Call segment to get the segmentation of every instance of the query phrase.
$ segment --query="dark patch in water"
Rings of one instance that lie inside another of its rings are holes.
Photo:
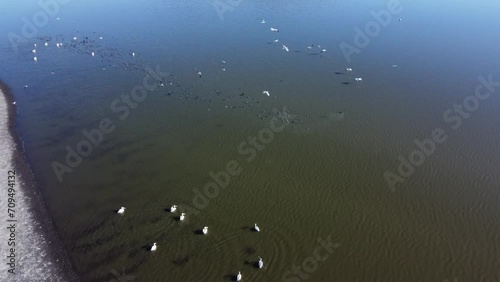
[[[181,257],[174,260],[173,263],[178,266],[183,266],[188,263],[193,256],[194,255],[187,255],[182,257]]]
[[[245,252],[248,254],[254,254],[256,253],[256,249],[255,249],[252,247],[247,247],[246,249],[245,247]]]

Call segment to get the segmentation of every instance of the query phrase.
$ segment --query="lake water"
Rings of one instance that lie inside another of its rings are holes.
[[[500,81],[499,2],[403,1],[392,7],[389,1],[220,1],[111,1],[68,1],[37,30],[13,49],[7,35],[11,32],[22,36],[23,16],[31,20],[42,8],[36,3],[1,2],[0,78],[12,88],[18,107],[17,125],[34,175],[65,248],[77,273],[86,281],[231,281],[240,270],[245,281],[454,281],[499,281],[500,241],[499,112],[499,85],[480,88],[483,99],[471,98],[483,80]],[[80,158],[66,160],[67,154],[88,139],[82,131],[93,132],[100,127],[113,128],[98,142]],[[398,177],[399,155],[418,163],[412,172]],[[239,172],[216,189],[211,174],[224,175],[228,165]],[[429,155],[414,153],[416,140],[433,139],[426,145]],[[181,222],[167,209],[177,203],[188,218]],[[58,178],[54,170],[55,161],[69,169]],[[391,15],[383,25],[375,22],[374,13]],[[341,47],[347,44],[357,49],[348,60]],[[357,28],[368,32],[364,42],[358,41]],[[140,91],[144,81],[153,83],[152,90]],[[142,97],[138,102],[126,100],[132,92]],[[264,261],[264,270],[254,267],[260,255]],[[203,225],[210,227],[207,236],[198,234]],[[387,171],[400,182],[388,184]],[[122,217],[114,212],[123,205],[127,210]],[[148,252],[154,241],[158,246],[157,252]],[[262,232],[251,232],[255,222]]]

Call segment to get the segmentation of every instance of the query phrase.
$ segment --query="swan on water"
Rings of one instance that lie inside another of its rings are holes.
[[[282,45],[282,49],[286,51],[287,52],[289,52],[289,48],[285,45]]]
[[[326,49],[323,49],[319,52],[323,53],[327,51]]]
[[[170,208],[170,212],[172,213],[176,211],[177,209],[177,205],[172,205]]]
[[[37,62],[37,58],[36,56],[32,59],[36,62]]]
[[[239,270],[237,277],[236,276],[236,281],[241,281],[242,277],[241,273]]]
[[[270,95],[269,91],[266,90],[262,92],[264,95],[270,96]]]
[[[362,81],[362,78],[354,78],[356,82],[357,81]]]
[[[133,52],[132,51],[132,56],[135,57],[135,53]]]
[[[265,24],[266,23],[264,19],[262,19],[261,22],[261,24]]]
[[[121,207],[117,212],[118,214],[122,214],[123,215],[125,211],[125,207]]]
[[[94,51],[93,53],[92,51],[91,54],[94,58],[95,54]]]
[[[157,247],[156,243],[157,242],[153,243],[153,245],[150,250],[152,252],[156,251]]]
[[[48,42],[44,42],[46,43],[43,45],[48,46]]]
[[[254,225],[254,229],[256,232],[260,232],[260,228],[258,226],[256,222]]]
[[[272,42],[277,43],[279,42],[279,39],[276,39]]]
[[[202,230],[202,231],[205,236],[208,232],[208,228],[206,225]]]
[[[273,32],[278,32],[280,31],[276,28],[271,27],[270,30]]]
[[[346,68],[345,70],[349,72],[352,72],[352,68]]]
[[[258,266],[259,268],[263,268],[263,259],[259,256]]]
[[[198,76],[201,78],[202,77],[202,73],[200,72],[198,72]]]
[[[180,221],[183,221],[185,218],[185,213],[181,213],[181,214],[179,218]]]
[[[34,49],[33,48],[32,53],[36,53],[36,49]]]

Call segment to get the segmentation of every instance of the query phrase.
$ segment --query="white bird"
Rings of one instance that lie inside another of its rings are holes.
[[[164,87],[164,83],[162,81],[160,84],[161,87]]]
[[[397,68],[399,66],[395,64],[391,66],[394,68]]]
[[[352,72],[352,68],[346,68],[345,70],[349,72]]]
[[[181,213],[181,214],[179,218],[180,221],[183,221],[185,218],[185,213]]]
[[[307,46],[307,49],[312,49],[313,45],[309,46]]]
[[[260,228],[258,227],[256,223],[254,225],[254,229],[256,232],[260,232]]]
[[[37,44],[35,42],[34,47],[37,47]]]
[[[77,39],[77,37],[72,37],[74,38],[72,39],[76,41]]]
[[[16,105],[16,102],[12,102],[13,105]]]
[[[48,42],[44,42],[46,43],[43,45],[48,46]]]
[[[261,24],[265,24],[266,23],[264,19],[262,19],[261,22]]]
[[[28,88],[28,85],[24,85],[24,88]]]
[[[272,42],[277,43],[279,42],[279,39],[276,39]]]
[[[273,32],[278,32],[280,31],[276,28],[271,27],[270,30]]]
[[[321,45],[317,44],[317,47],[320,48],[321,48]]]
[[[32,53],[35,53],[36,55],[36,49],[34,49],[33,48]]]
[[[59,16],[58,18],[57,16],[56,20],[60,20]]]
[[[104,38],[102,36],[98,38],[101,40]]]
[[[205,236],[208,232],[208,228],[209,227],[205,226],[202,231],[204,235],[205,233]]]
[[[362,81],[362,78],[354,78],[356,82],[357,81]]]
[[[237,277],[236,276],[236,281],[241,281],[242,277],[241,273],[239,270]]]
[[[95,54],[94,51],[93,53],[92,51],[91,54],[94,58]]]
[[[226,69],[224,68],[222,68],[222,71],[226,71]]]
[[[289,52],[289,48],[285,45],[282,45],[282,49],[286,51],[287,52]]]
[[[321,52],[322,53],[326,52],[327,50],[326,49],[322,49]]]
[[[258,266],[259,268],[263,268],[263,259],[259,256]]]
[[[133,52],[132,51],[132,56],[135,57],[135,53]]]
[[[59,48],[60,47],[60,43],[56,43],[56,47]]]
[[[123,215],[125,211],[125,207],[121,207],[117,212],[118,214],[122,214]]]
[[[177,209],[177,205],[172,205],[170,209],[171,214],[172,213],[176,211]]]
[[[270,95],[269,91],[266,90],[262,92],[264,95],[270,96]]]
[[[32,59],[36,62],[37,62],[37,58],[36,56]]]
[[[156,251],[157,247],[156,243],[157,242],[153,243],[153,245],[150,250],[151,252]]]
[[[202,73],[200,72],[198,72],[199,77],[201,78],[202,77]]]
[[[223,60],[222,63],[223,64],[225,64],[227,62]]]

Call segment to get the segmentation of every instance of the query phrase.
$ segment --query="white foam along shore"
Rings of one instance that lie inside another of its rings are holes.
[[[0,194],[0,281],[79,281],[70,263],[67,255],[58,237],[41,196],[37,191],[33,177],[25,158],[15,127],[15,115],[17,105],[13,104],[13,98],[8,88],[0,80]],[[8,173],[15,170],[15,193],[9,196]],[[12,208],[16,222],[7,222],[11,218],[8,213],[9,198],[13,198],[16,206]],[[12,256],[13,252],[15,256],[15,274],[8,272],[14,264],[8,264],[11,260],[8,256]],[[11,224],[15,224],[15,228],[8,228]],[[14,236],[15,240],[8,241]]]

